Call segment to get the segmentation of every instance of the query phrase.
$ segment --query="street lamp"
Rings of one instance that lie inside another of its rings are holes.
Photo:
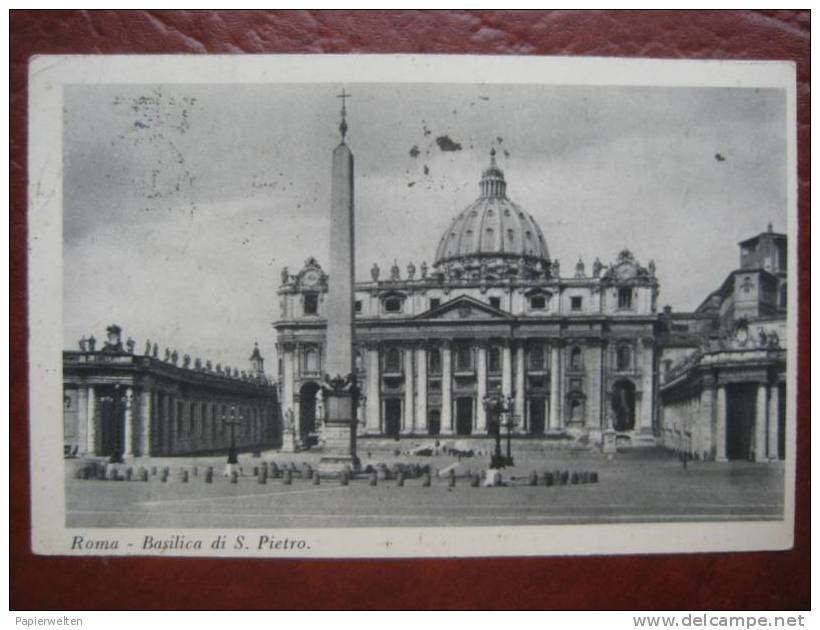
[[[505,396],[499,393],[493,393],[484,397],[482,402],[486,411],[493,419],[493,423],[495,431],[495,451],[491,458],[490,468],[497,469],[513,465],[513,460],[511,454],[511,433],[512,421],[511,417],[514,406],[514,399],[510,396]],[[507,439],[507,452],[506,456],[502,455],[501,448],[501,433],[502,423],[508,428]],[[503,417],[506,422],[501,422]]]
[[[230,416],[222,415],[222,423],[229,427],[230,435],[230,444],[228,454],[227,465],[233,465],[238,464],[238,460],[235,441],[235,427],[240,424],[241,424],[244,419],[240,413],[237,417],[235,405],[230,407]]]

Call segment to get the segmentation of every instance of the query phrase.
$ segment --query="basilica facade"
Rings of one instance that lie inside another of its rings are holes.
[[[505,177],[491,152],[490,163],[480,176],[478,197],[453,218],[439,239],[432,265],[410,263],[402,270],[396,262],[384,272],[374,264],[370,279],[355,284],[355,370],[359,385],[358,434],[371,437],[487,436],[495,420],[484,401],[497,394],[505,398],[517,436],[595,438],[608,429],[617,432],[626,443],[653,442],[656,431],[658,352],[655,335],[659,286],[652,261],[644,267],[628,249],[617,253],[606,265],[597,259],[588,267],[580,260],[568,270],[551,257],[542,231],[531,215],[508,197]],[[274,325],[277,336],[279,397],[283,416],[305,447],[320,438],[323,410],[321,383],[325,373],[326,301],[329,277],[313,257],[296,274],[283,269],[279,290],[280,314]]]

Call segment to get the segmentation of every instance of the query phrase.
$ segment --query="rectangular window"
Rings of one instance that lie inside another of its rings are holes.
[[[625,288],[620,288],[618,291],[618,305],[619,309],[632,309],[632,289],[628,287]]]
[[[390,313],[396,313],[401,312],[402,308],[402,299],[397,297],[392,297],[384,300],[384,308],[385,312]]]
[[[572,296],[571,299],[571,310],[578,311],[582,309],[582,297],[578,296]]]
[[[430,349],[428,356],[428,367],[430,375],[436,375],[441,374],[442,367],[441,366],[441,355],[439,349]]]
[[[543,346],[539,345],[535,345],[529,349],[529,369],[533,371],[542,371],[545,367],[545,354]]]
[[[456,347],[456,369],[459,371],[469,371],[473,370],[473,356],[472,349],[468,344],[463,344]]]
[[[501,352],[500,347],[494,346],[489,349],[488,354],[488,371],[491,373],[499,373],[502,371],[501,360]]]
[[[493,296],[489,298],[489,304],[493,307],[497,309],[500,309],[501,305],[501,298],[496,296]]]
[[[306,315],[318,315],[318,295],[314,293],[307,293],[303,295],[304,313]]]
[[[544,296],[532,296],[530,299],[530,308],[536,310],[540,310],[546,308],[546,300]]]
[[[356,300],[355,303],[355,312],[357,313],[361,313],[362,311],[362,301],[360,300]]]
[[[439,298],[431,298],[429,302],[430,302],[430,310],[435,309],[439,307],[441,302]]]

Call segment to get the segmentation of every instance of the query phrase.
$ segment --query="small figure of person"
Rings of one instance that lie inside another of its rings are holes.
[[[88,338],[87,343],[88,347],[88,351],[93,352],[95,351],[96,341],[95,337],[92,335]]]
[[[372,279],[374,282],[378,282],[380,275],[380,269],[377,263],[374,263],[370,271]]]
[[[80,351],[82,352],[86,352],[88,348],[87,338],[83,335],[78,342]]]

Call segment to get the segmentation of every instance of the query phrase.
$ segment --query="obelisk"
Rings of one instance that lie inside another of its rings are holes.
[[[354,157],[346,143],[347,130],[345,100],[350,96],[343,90],[340,96],[342,103],[340,131],[342,141],[333,151],[332,168],[330,222],[330,275],[327,308],[325,380],[323,387],[325,402],[324,453],[320,461],[320,473],[338,473],[348,468],[356,471],[360,465],[356,453],[356,414],[359,390],[356,381],[353,356],[354,326]]]

